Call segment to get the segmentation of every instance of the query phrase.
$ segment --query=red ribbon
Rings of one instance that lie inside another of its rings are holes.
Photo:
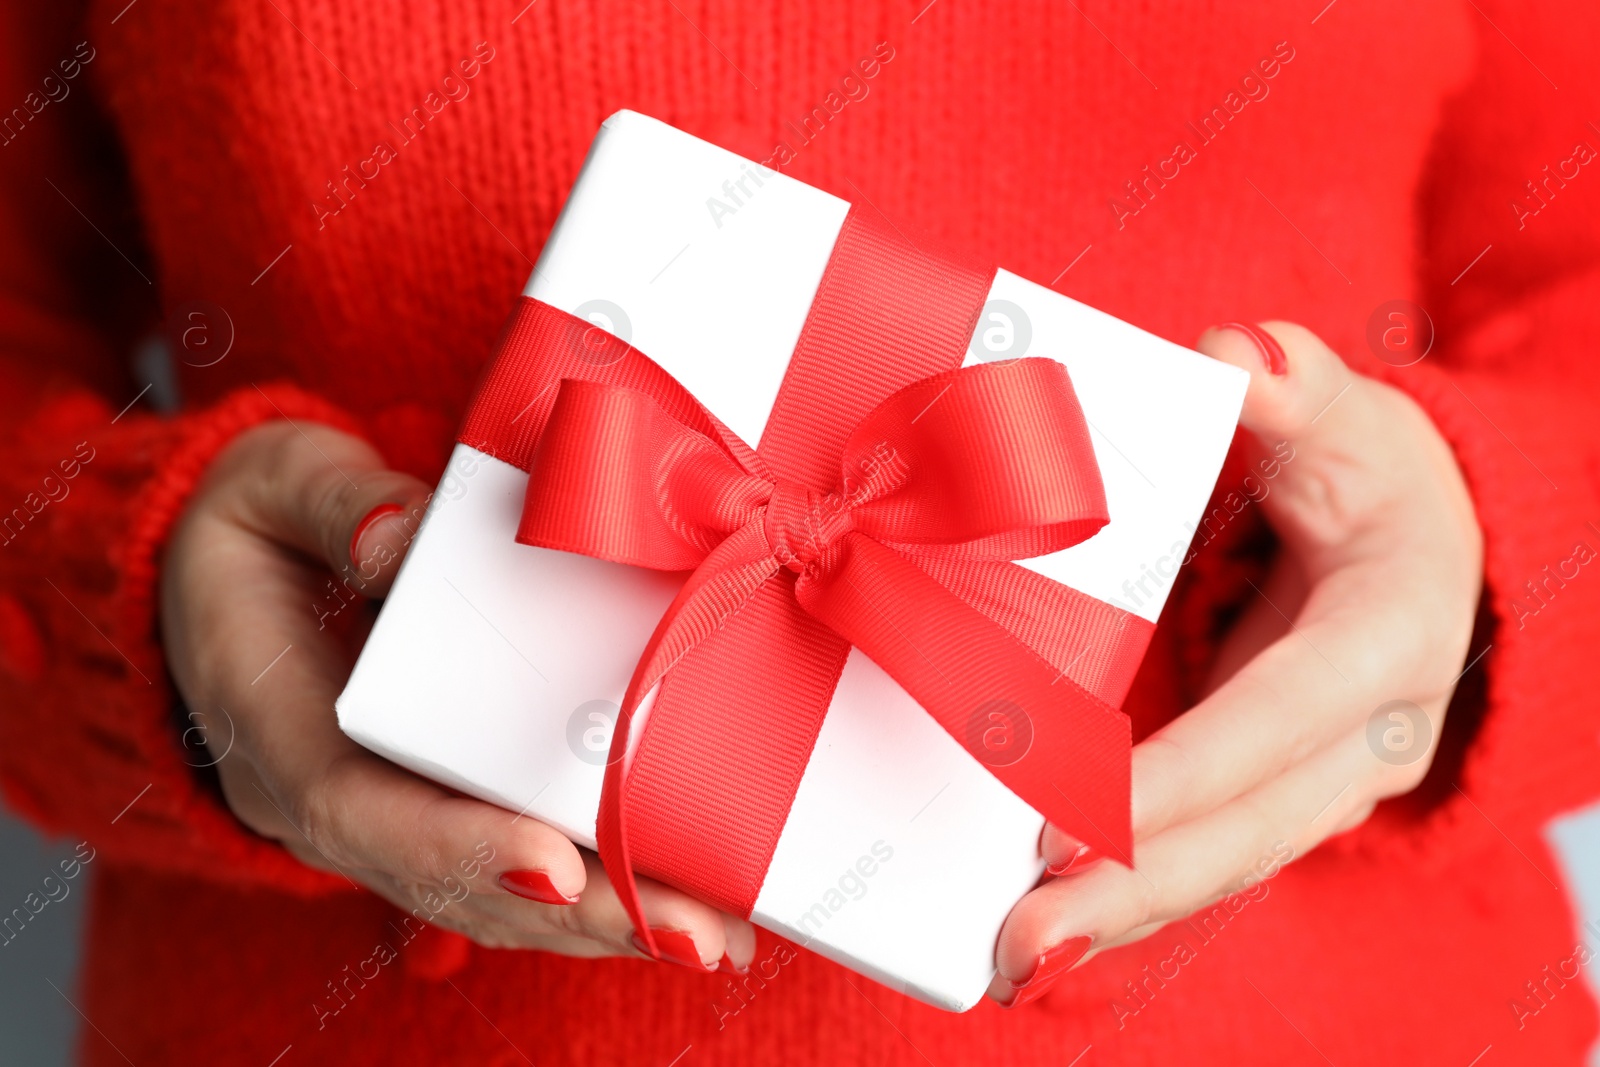
[[[1109,856],[1129,857],[1129,721],[1117,708],[1147,645],[1150,623],[1009,562],[1057,551],[1090,537],[1109,520],[1086,424],[1064,366],[1043,358],[957,369],[992,274],[935,257],[852,209],[837,243],[758,450],[744,444],[659,367],[625,343],[541,302],[523,299],[459,438],[530,471],[518,541],[658,570],[693,570],[642,653],[618,715],[596,826],[601,858],[643,942],[654,951],[633,879],[639,869],[732,913],[750,914],[850,646],[861,648],[1001,782],[1053,823]],[[632,723],[652,691],[656,696],[637,732]]]

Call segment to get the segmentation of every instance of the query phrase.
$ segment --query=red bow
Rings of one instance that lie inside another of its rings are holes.
[[[671,416],[648,393],[620,386],[564,380],[533,458],[518,541],[659,570],[695,569],[654,632],[631,679],[615,729],[597,830],[607,869],[646,938],[632,895],[624,786],[632,715],[660,679],[784,568],[796,574],[792,594],[803,609],[872,658],[964,745],[993,728],[1032,735],[1027,753],[984,746],[974,753],[1031,805],[1080,830],[1083,821],[1053,784],[1083,775],[1076,753],[1113,750],[1127,738],[1127,721],[935,578],[943,565],[1007,561],[1057,552],[1090,537],[1108,521],[1102,485],[1084,420],[1064,366],[1048,359],[954,370],[913,384],[886,400],[855,428],[845,448],[840,488],[827,496],[774,478],[754,452],[720,442]]]
[[[1009,562],[1062,550],[1091,536],[1109,521],[1089,433],[1064,366],[1047,358],[956,368],[991,276],[933,259],[851,211],[757,451],[740,441],[677,382],[635,349],[552,307],[524,297],[459,439],[530,471],[518,541],[653,569],[693,570],[643,651],[619,711],[596,824],[601,857],[643,943],[655,950],[634,886],[635,869],[661,878],[726,911],[750,914],[850,646],[867,654],[997,778],[1053,823],[1112,857],[1129,857],[1129,721],[1117,708],[1148,641],[1150,623]]]

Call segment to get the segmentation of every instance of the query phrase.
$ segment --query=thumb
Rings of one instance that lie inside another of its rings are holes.
[[[1196,346],[1204,353],[1247,370],[1251,376],[1240,421],[1272,455],[1257,461],[1259,500],[1271,525],[1301,554],[1302,574],[1312,580],[1359,559],[1385,557],[1429,525],[1428,509],[1455,515],[1460,509],[1449,488],[1455,460],[1421,408],[1397,389],[1355,373],[1311,331],[1289,322],[1259,324],[1230,323],[1207,330]]]
[[[239,472],[242,519],[261,534],[323,562],[350,587],[374,599],[386,594],[423,517],[432,490],[416,477],[388,468],[375,448],[360,438],[319,424],[284,422],[258,427],[239,442],[244,470]]]
[[[1249,323],[1232,321],[1206,330],[1196,345],[1206,355],[1246,370],[1251,377],[1239,423],[1268,445],[1284,440],[1315,447],[1315,439],[1343,422],[1338,408],[1351,398],[1344,395],[1357,378],[1340,357],[1308,329],[1288,322]]]

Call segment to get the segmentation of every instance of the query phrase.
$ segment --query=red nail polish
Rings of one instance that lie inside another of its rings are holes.
[[[1047,865],[1047,871],[1050,875],[1060,877],[1076,866],[1083,862],[1090,852],[1089,846],[1081,843],[1074,853],[1064,861],[1058,864]]]
[[[734,975],[743,975],[749,973],[750,968],[748,966],[741,968],[735,965],[728,955],[724,953],[719,962],[717,969],[718,972]]]
[[[1285,376],[1288,372],[1286,354],[1280,345],[1270,334],[1253,324],[1241,322],[1228,322],[1215,327],[1220,330],[1234,330],[1248,336],[1256,346],[1269,372],[1275,376]]]
[[[349,557],[352,562],[359,565],[361,561],[358,554],[360,542],[363,535],[375,522],[387,516],[399,513],[403,510],[402,505],[395,503],[383,503],[375,507],[364,516],[357,525],[351,539],[349,547]]]
[[[1012,999],[1003,1006],[1009,1009],[1020,1007],[1035,1000],[1044,995],[1058,978],[1080,960],[1092,945],[1092,937],[1081,936],[1068,939],[1052,947],[1040,955],[1032,974],[1021,982],[1010,982],[1014,992]]]
[[[537,870],[512,870],[501,873],[497,879],[502,888],[515,895],[541,903],[553,905],[570,905],[578,902],[578,896],[568,896],[560,891],[545,872]]]
[[[702,960],[692,938],[685,933],[672,929],[652,927],[650,932],[655,942],[659,958],[702,972],[713,972],[719,967],[706,965]],[[651,955],[641,938],[636,933],[631,935],[635,948],[647,955]]]

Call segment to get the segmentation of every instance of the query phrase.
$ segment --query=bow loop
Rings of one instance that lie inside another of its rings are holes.
[[[886,399],[859,424],[848,440],[844,459],[846,483],[855,472],[893,469],[899,474],[885,491],[871,493],[853,506],[855,527],[867,535],[913,554],[947,558],[1013,560],[1054,553],[1089,538],[1109,521],[1104,492],[1086,422],[1065,367],[1051,359],[1030,358],[1003,364],[982,364],[950,371],[915,382]]]
[[[521,543],[575,552],[630,565],[663,570],[693,570],[728,535],[752,519],[771,493],[770,482],[747,472],[731,448],[677,419],[649,393],[619,385],[566,378],[561,382],[542,434],[534,450],[517,540]]]

